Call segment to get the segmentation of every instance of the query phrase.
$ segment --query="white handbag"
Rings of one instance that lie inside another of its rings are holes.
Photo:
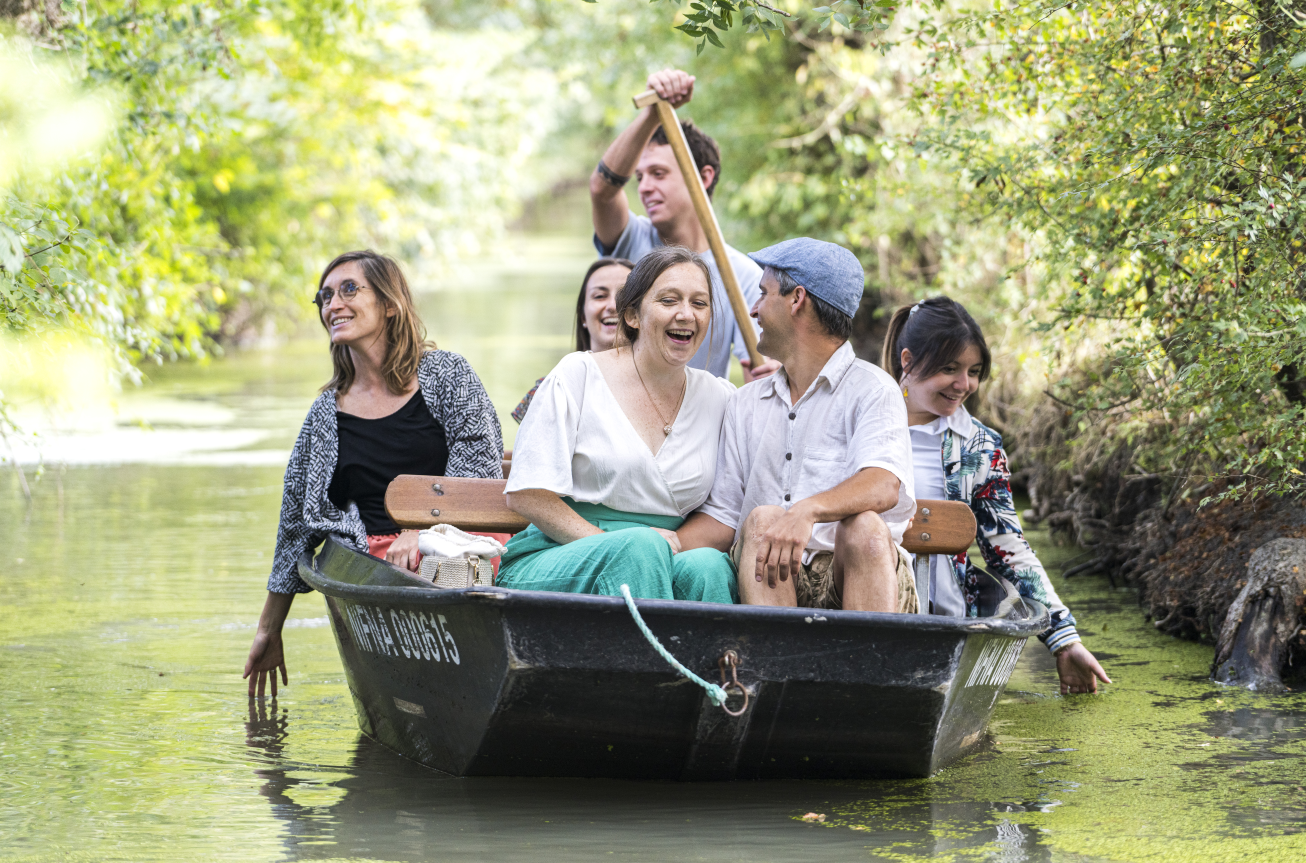
[[[447,589],[467,588],[476,585],[493,585],[492,559],[501,556],[507,548],[493,538],[472,535],[450,525],[436,525],[419,533],[419,550],[423,556],[419,569],[420,576],[431,581],[435,587]]]

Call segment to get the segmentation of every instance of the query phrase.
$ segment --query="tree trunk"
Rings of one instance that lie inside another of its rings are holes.
[[[1290,641],[1302,631],[1303,600],[1306,596],[1306,539],[1278,538],[1267,543],[1252,554],[1247,566],[1248,574],[1246,583],[1228,611],[1220,633],[1213,669],[1213,678],[1216,682],[1242,686],[1252,690],[1277,692],[1284,689],[1281,676]]]

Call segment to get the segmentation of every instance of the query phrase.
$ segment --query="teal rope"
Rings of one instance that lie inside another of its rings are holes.
[[[721,706],[726,701],[727,695],[721,686],[707,682],[695,674],[683,665],[662,646],[642,618],[636,607],[628,585],[624,584],[620,588],[626,604],[637,626],[656,652],[674,668],[688,679],[705,689],[714,706]]]

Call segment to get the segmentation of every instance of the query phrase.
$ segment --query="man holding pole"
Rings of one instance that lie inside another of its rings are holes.
[[[654,105],[649,103],[607,149],[591,177],[590,186],[595,245],[600,255],[622,257],[635,261],[659,245],[683,245],[703,256],[712,273],[714,315],[711,336],[703,344],[689,365],[726,377],[732,350],[744,366],[746,380],[751,381],[773,373],[780,364],[765,358],[755,369],[749,360],[746,338],[734,316],[730,315],[731,301],[709,241],[708,230],[715,230],[715,223],[706,228],[695,207],[692,194]],[[679,124],[709,198],[721,171],[719,149],[714,140],[687,121]],[[673,108],[688,103],[692,97],[695,78],[680,70],[666,70],[649,75],[648,88]],[[741,291],[745,308],[751,307],[760,295],[761,268],[734,247],[724,246]],[[633,175],[637,180],[638,194],[648,216],[639,216],[630,211],[623,188]]]

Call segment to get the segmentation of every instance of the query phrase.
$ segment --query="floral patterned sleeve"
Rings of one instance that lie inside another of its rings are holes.
[[[1010,473],[1006,454],[998,440],[996,448],[985,454],[989,460],[987,478],[973,488],[970,504],[977,521],[977,545],[988,567],[1015,585],[1022,596],[1036,601],[1047,607],[1051,616],[1052,626],[1038,637],[1053,652],[1081,639],[1075,628],[1075,619],[1056,593],[1044,568],[1024,536],[1015,508],[1010,485]]]
[[[521,400],[518,405],[511,413],[511,417],[520,425],[524,419],[525,415],[536,392],[544,380],[543,376],[542,378],[538,379]]]

